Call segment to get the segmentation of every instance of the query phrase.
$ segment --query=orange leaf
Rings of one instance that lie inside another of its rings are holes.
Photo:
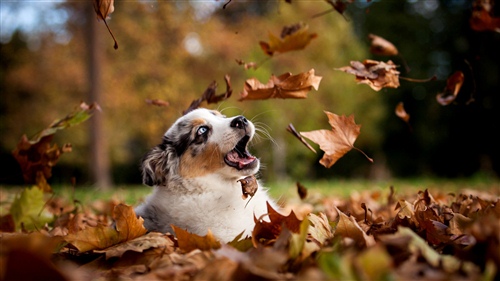
[[[396,66],[390,59],[387,63],[371,60],[366,60],[362,63],[357,61],[351,61],[351,66],[342,67],[337,69],[356,76],[356,81],[361,84],[368,84],[373,90],[378,91],[384,88],[398,88],[400,84],[399,83],[399,76],[400,72],[396,70]]]
[[[99,225],[96,227],[89,227],[75,233],[70,233],[63,239],[77,248],[80,252],[84,252],[92,250],[101,250],[120,243],[134,239],[145,234],[146,230],[143,225],[144,220],[136,216],[132,206],[120,204],[114,208],[113,217],[116,222],[116,229],[109,226]]]
[[[396,105],[395,113],[397,116],[405,122],[408,123],[410,118],[410,116],[406,111],[404,107],[404,106],[403,102],[399,102],[397,106]]]
[[[191,252],[192,250],[199,249],[203,251],[214,249],[217,249],[221,247],[221,243],[215,237],[209,229],[206,236],[200,236],[196,234],[191,233],[181,228],[174,226],[176,225],[171,225],[173,229],[178,240],[179,248],[185,252]]]
[[[372,53],[378,55],[389,56],[393,56],[398,55],[398,51],[397,49],[392,43],[381,37],[373,34],[369,34],[368,36],[371,42],[370,51]]]
[[[264,42],[260,42],[261,47],[265,53],[271,56],[275,53],[283,53],[291,51],[304,49],[310,42],[313,39],[317,37],[317,33],[308,33],[308,25],[303,23],[298,23],[293,25],[283,27],[280,38],[278,38],[270,32],[269,34],[269,43]]]
[[[315,76],[314,69],[312,69],[305,73],[301,73],[293,76],[291,73],[285,73],[277,77],[272,75],[268,83],[264,85],[255,78],[248,79],[245,83],[243,92],[241,94],[240,100],[258,100],[274,98],[280,98],[287,99],[285,98],[302,99],[307,98],[307,93],[313,89],[318,90],[319,85],[322,78],[321,76]]]
[[[344,116],[340,116],[330,112],[325,111],[328,117],[332,130],[319,130],[307,132],[300,132],[301,135],[318,144],[325,153],[320,162],[325,167],[330,168],[336,161],[342,157],[354,147],[354,143],[360,132],[360,125],[355,125],[354,116],[352,115],[348,117]],[[373,161],[372,159],[365,155],[369,161]]]
[[[448,105],[453,102],[456,98],[463,84],[464,80],[464,75],[461,71],[457,71],[451,75],[447,80],[447,84],[445,88],[443,93],[441,93],[437,94],[436,99],[438,103],[444,106]]]
[[[254,218],[256,224],[252,233],[252,242],[256,248],[259,244],[266,244],[273,243],[278,237],[281,233],[284,227],[292,233],[300,233],[300,228],[302,221],[300,221],[292,210],[288,216],[282,215],[272,208],[272,207],[268,202],[267,204],[268,214],[258,219]],[[269,218],[269,220],[264,220],[265,216]]]

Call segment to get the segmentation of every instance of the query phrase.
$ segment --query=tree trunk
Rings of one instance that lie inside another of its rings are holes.
[[[101,112],[97,112],[89,121],[90,151],[90,174],[91,180],[98,188],[105,189],[109,189],[112,184],[110,173],[110,166],[108,146],[105,129],[103,123],[105,115]],[[100,22],[97,21],[96,14],[92,6],[89,1],[87,12],[88,24],[88,65],[89,101],[94,102],[102,106],[102,87],[101,78],[102,58],[103,54],[99,26]]]

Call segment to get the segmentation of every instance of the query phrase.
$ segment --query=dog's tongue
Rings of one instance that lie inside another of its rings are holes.
[[[233,150],[227,155],[227,159],[233,163],[237,164],[239,169],[241,169],[245,167],[247,165],[253,162],[256,158],[253,156],[246,153],[241,157],[240,156],[237,152]]]

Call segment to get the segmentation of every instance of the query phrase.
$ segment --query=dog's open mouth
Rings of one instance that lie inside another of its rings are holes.
[[[247,135],[241,139],[231,151],[227,153],[224,159],[226,164],[239,170],[244,169],[256,161],[256,157],[250,154],[247,149],[247,145],[250,139],[251,138]]]

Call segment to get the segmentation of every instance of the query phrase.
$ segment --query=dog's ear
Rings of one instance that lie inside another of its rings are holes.
[[[160,145],[155,147],[144,156],[142,163],[142,169],[143,183],[149,186],[161,185],[165,183],[169,174],[168,157],[169,152],[164,146]]]

